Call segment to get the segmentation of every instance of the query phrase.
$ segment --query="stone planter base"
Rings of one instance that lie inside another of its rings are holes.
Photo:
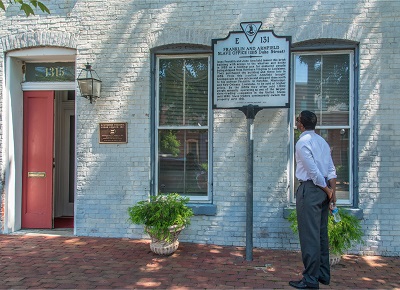
[[[173,234],[173,238],[171,242],[167,242],[163,240],[159,240],[151,235],[148,230],[148,229],[145,228],[146,232],[150,234],[151,239],[150,248],[153,253],[160,255],[170,255],[173,253],[178,249],[179,245],[178,237],[180,233],[185,227],[181,227],[173,226],[169,228],[170,232]]]
[[[341,259],[341,256],[335,255],[330,255],[330,266],[331,266],[335,265],[339,263]]]
[[[163,242],[152,242],[150,243],[150,247],[151,251],[159,255],[170,255],[176,251],[178,249],[179,245],[179,241],[177,240],[171,243]]]

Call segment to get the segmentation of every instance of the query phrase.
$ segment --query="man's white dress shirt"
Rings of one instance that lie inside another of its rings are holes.
[[[295,154],[297,167],[296,168],[296,179],[303,181],[312,180],[315,185],[322,187],[327,186],[325,178],[329,180],[337,177],[331,154],[330,148],[328,144],[320,135],[316,134],[314,130],[307,130],[302,133],[296,145],[296,150]]]

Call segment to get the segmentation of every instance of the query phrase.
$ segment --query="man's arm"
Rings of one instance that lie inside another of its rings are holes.
[[[329,159],[328,174],[328,185],[333,191],[333,193],[330,199],[330,204],[331,204],[335,205],[337,200],[336,195],[336,180],[337,176],[336,173],[336,169],[333,162],[331,155]]]
[[[336,178],[333,178],[329,180],[328,179],[329,187],[332,189],[333,193],[330,199],[330,203],[333,203],[335,205],[337,200],[336,195]]]

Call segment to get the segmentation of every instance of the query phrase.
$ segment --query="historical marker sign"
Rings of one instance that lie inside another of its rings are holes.
[[[123,143],[127,143],[127,123],[125,122],[123,123],[99,123],[99,143],[102,144],[110,143],[114,144]]]
[[[230,32],[227,38],[223,39],[212,39],[213,53],[213,96],[214,100],[213,105],[214,108],[240,108],[250,105],[257,106],[261,108],[272,107],[289,107],[289,90],[290,54],[291,36],[278,36],[271,30],[264,31],[258,30],[261,26],[261,22],[246,22],[241,23],[242,31]]]

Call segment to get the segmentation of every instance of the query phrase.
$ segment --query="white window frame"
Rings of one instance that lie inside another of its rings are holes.
[[[354,75],[355,68],[354,63],[354,50],[342,49],[344,50],[316,50],[308,52],[292,52],[291,58],[293,66],[291,77],[292,81],[291,90],[291,99],[290,101],[292,105],[290,109],[289,136],[289,152],[290,156],[289,167],[289,199],[291,203],[295,203],[295,171],[294,173],[295,165],[295,142],[293,133],[296,127],[295,124],[296,117],[295,112],[295,96],[296,56],[301,55],[324,55],[345,54],[349,54],[349,66],[350,70],[349,75],[349,125],[345,126],[317,126],[316,129],[349,129],[349,143],[349,199],[338,199],[336,204],[341,205],[349,206],[353,205],[354,193],[354,175],[352,171],[354,162],[353,157],[353,150],[354,142],[353,138],[354,134],[354,126],[353,122],[355,113],[354,108],[354,86],[355,82]]]
[[[160,128],[162,129],[181,130],[179,129],[192,130],[204,129],[207,127],[208,133],[208,140],[207,144],[208,148],[208,167],[207,176],[208,180],[207,191],[207,196],[181,195],[189,198],[191,202],[212,202],[212,149],[209,144],[213,144],[212,139],[212,130],[213,126],[212,117],[212,101],[211,68],[211,54],[207,53],[197,53],[195,54],[176,54],[172,55],[166,54],[155,54],[156,61],[155,84],[155,129],[154,133],[155,147],[155,157],[154,164],[155,168],[154,185],[155,190],[158,191],[158,167],[159,163],[158,148],[158,132]],[[159,111],[159,63],[160,59],[182,59],[185,58],[208,58],[208,115],[207,126],[185,126],[186,127],[178,126],[159,126],[159,118],[160,114]]]

